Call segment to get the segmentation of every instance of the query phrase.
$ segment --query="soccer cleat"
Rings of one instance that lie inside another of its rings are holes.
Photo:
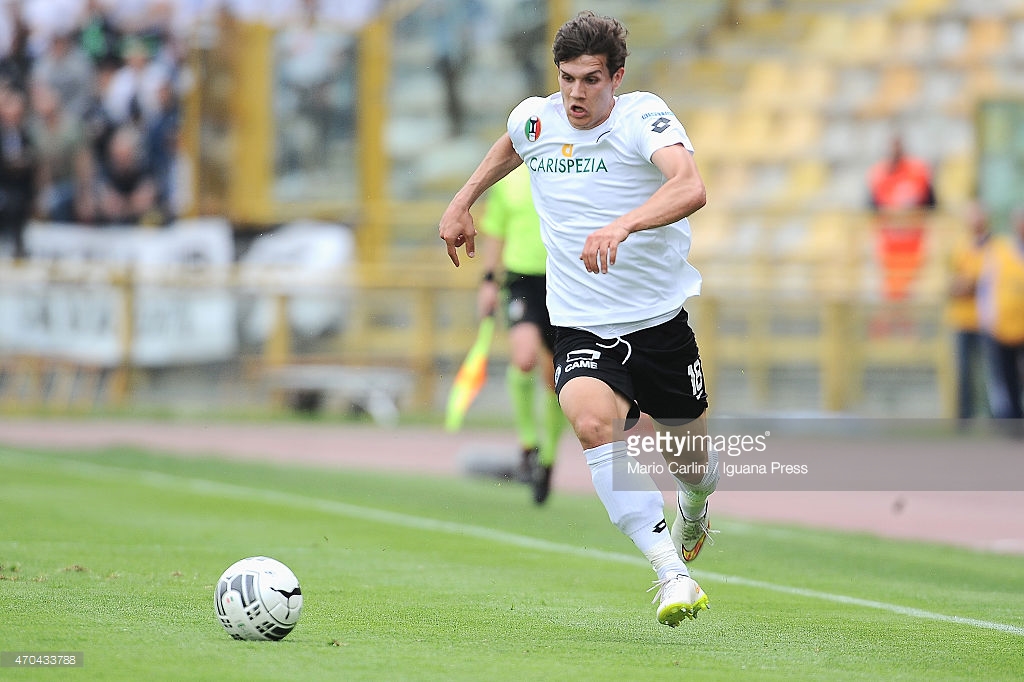
[[[698,612],[702,609],[709,609],[708,598],[697,583],[689,576],[678,574],[662,580],[657,580],[649,590],[659,589],[651,603],[660,603],[657,612],[657,618],[659,622],[670,627],[675,627],[682,621],[686,619],[696,619]]]
[[[521,453],[521,459],[519,467],[516,471],[515,478],[518,482],[525,483],[532,483],[534,479],[534,470],[537,465],[538,449],[536,446],[531,448],[524,448]]]
[[[700,552],[706,539],[713,545],[714,541],[710,536],[712,532],[707,516],[708,508],[706,501],[703,513],[696,519],[688,519],[679,507],[677,498],[677,508],[678,514],[671,528],[671,536],[676,549],[683,560],[689,562],[695,559]]]
[[[551,479],[553,467],[537,464],[533,472],[533,476],[532,485],[534,502],[539,505],[543,504],[549,496]]]

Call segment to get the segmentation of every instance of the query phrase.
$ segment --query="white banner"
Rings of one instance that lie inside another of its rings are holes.
[[[29,261],[18,276],[4,277],[0,285],[0,352],[56,357],[99,366],[115,366],[124,360],[125,290],[111,283],[111,265],[132,266],[138,280],[154,270],[179,270],[183,276],[209,267],[228,266],[233,262],[234,248],[230,225],[224,220],[183,221],[162,229],[120,228],[97,228],[69,225],[32,224],[24,234]],[[130,361],[137,366],[156,367],[226,360],[237,354],[236,307],[233,295],[225,289],[170,287],[147,284],[134,288]],[[73,282],[52,281],[46,266],[57,263],[66,272],[74,270]]]
[[[349,304],[350,291],[335,284],[318,293],[317,283],[345,274],[355,257],[355,239],[350,229],[337,224],[315,221],[297,221],[281,227],[271,233],[257,237],[239,262],[240,282],[256,284],[273,283],[276,289],[291,295],[288,311],[288,322],[292,332],[298,337],[316,337],[343,327]],[[273,304],[271,298],[262,296],[241,305],[241,329],[246,341],[261,343],[268,337],[273,324]]]

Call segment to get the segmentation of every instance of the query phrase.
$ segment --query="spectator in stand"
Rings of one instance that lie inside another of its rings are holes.
[[[111,120],[118,124],[130,123],[143,126],[158,114],[159,106],[159,91],[170,79],[170,73],[163,63],[153,61],[146,43],[138,36],[128,36],[125,41],[122,55],[126,63],[116,71],[102,96],[104,107]]]
[[[163,207],[165,213],[171,213],[167,209],[171,202],[174,167],[178,148],[178,136],[180,116],[177,100],[170,81],[165,81],[158,91],[159,108],[146,126],[145,135],[146,152],[150,167],[157,183],[157,201]]]
[[[22,91],[8,87],[0,87],[0,238],[12,244],[15,258],[22,258],[26,255],[23,238],[24,230],[31,213],[35,196],[36,154],[28,129],[26,118],[26,98]]]
[[[951,280],[946,312],[946,318],[954,333],[954,342],[957,376],[957,419],[964,420],[977,416],[978,379],[983,365],[984,339],[980,326],[976,295],[986,249],[991,236],[987,212],[979,202],[975,201],[970,206],[967,213],[968,234],[953,248],[950,260]]]
[[[484,8],[478,0],[438,0],[426,5],[435,43],[435,67],[442,80],[451,136],[456,137],[464,134],[467,120],[466,108],[462,92],[462,81],[471,64],[475,45],[481,27],[485,21]]]
[[[1024,286],[1024,207],[1015,211],[1012,217],[1010,233],[993,237],[986,251],[980,280],[978,286],[978,302],[981,325],[987,336],[987,346],[991,375],[989,379],[989,400],[993,418],[1009,420],[1009,428],[1018,436],[1024,435],[1022,396],[1024,389]]]
[[[73,117],[81,117],[86,110],[95,87],[95,70],[92,62],[68,33],[60,33],[53,36],[43,53],[37,58],[32,67],[31,74],[32,84],[42,84],[57,91],[61,106]]]
[[[31,56],[28,46],[29,29],[24,21],[17,5],[13,3],[0,3],[0,87],[8,88],[25,92],[28,75],[31,67]]]
[[[81,123],[62,106],[57,91],[44,81],[33,84],[31,95],[33,114],[30,120],[29,130],[38,150],[37,185],[38,193],[35,214],[46,221],[71,222],[75,220],[74,204],[76,156],[88,152]]]
[[[546,7],[531,0],[516,0],[508,8],[504,23],[505,27],[504,38],[510,49],[515,60],[520,66],[523,72],[527,92],[536,95],[545,95],[549,90],[547,62],[547,38],[548,20]]]
[[[82,24],[79,41],[81,47],[97,66],[105,62],[113,61],[119,64],[122,41],[122,32],[112,21],[99,0],[88,0],[85,19]]]
[[[931,171],[925,163],[906,154],[902,138],[896,135],[891,141],[889,157],[872,166],[869,177],[870,203],[876,214],[876,222],[878,255],[883,273],[883,292],[887,301],[901,301],[906,299],[923,261],[925,238],[925,219],[922,212],[936,206]]]
[[[81,118],[82,127],[88,145],[95,160],[99,160],[105,157],[109,141],[117,125],[104,105],[104,98],[109,89],[115,73],[119,67],[117,60],[108,59],[98,64],[96,71],[95,87],[86,109]]]
[[[157,183],[146,158],[143,138],[137,128],[128,124],[117,127],[110,141],[107,155],[99,168],[99,222],[109,224],[161,224],[165,221],[157,201]]]
[[[315,0],[302,0],[300,13],[278,31],[276,49],[281,92],[278,115],[284,115],[287,127],[279,132],[282,136],[279,143],[283,151],[283,165],[292,170],[325,165],[329,153],[328,142],[331,138],[331,129],[338,112],[334,95],[339,74],[344,70],[348,38],[336,27],[331,27],[322,20]]]

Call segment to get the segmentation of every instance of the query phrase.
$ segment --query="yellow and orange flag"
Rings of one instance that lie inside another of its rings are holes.
[[[445,427],[448,432],[456,432],[461,428],[463,420],[470,406],[486,382],[487,362],[495,328],[495,319],[493,315],[488,315],[481,320],[476,339],[466,356],[457,373],[449,394],[446,413]]]

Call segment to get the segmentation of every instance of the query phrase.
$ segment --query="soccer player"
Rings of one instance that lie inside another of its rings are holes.
[[[560,85],[558,93],[525,99],[510,113],[506,132],[494,144],[443,213],[438,231],[455,266],[460,266],[459,249],[474,258],[476,229],[469,209],[489,187],[523,163],[527,166],[547,254],[547,309],[556,328],[555,383],[561,405],[584,450],[596,491],[613,523],[636,544],[657,573],[657,620],[671,627],[707,608],[707,596],[690,576],[685,562],[695,559],[707,536],[707,499],[718,483],[718,454],[697,436],[685,439],[690,448],[663,454],[677,465],[677,514],[668,534],[663,497],[651,482],[631,477],[623,426],[643,412],[679,433],[705,436],[707,399],[697,346],[683,303],[700,292],[701,276],[687,261],[691,234],[687,217],[705,205],[705,190],[686,131],[664,101],[652,93],[616,94],[625,72],[627,30],[619,21],[584,10],[564,24],[554,37],[553,54]]]
[[[555,333],[547,311],[545,273],[546,252],[541,240],[539,219],[533,205],[529,177],[522,166],[491,188],[479,229],[487,236],[482,246],[485,273],[478,292],[478,315],[494,314],[500,294],[504,292],[506,316],[509,329],[510,362],[507,370],[506,381],[522,453],[520,478],[531,485],[535,504],[543,504],[548,497],[558,441],[566,423],[554,391],[552,360]],[[538,434],[538,427],[535,416],[535,372],[540,368],[547,386],[542,411],[542,434]],[[499,287],[499,269],[505,272]]]

